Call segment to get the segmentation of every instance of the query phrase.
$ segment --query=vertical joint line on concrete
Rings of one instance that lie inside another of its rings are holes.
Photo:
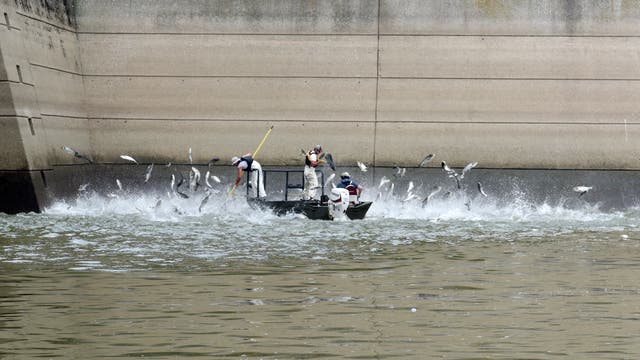
[[[40,174],[43,184],[44,188],[48,188],[48,185],[44,170],[40,170]]]
[[[376,161],[376,154],[377,132],[378,106],[379,87],[380,69],[380,30],[381,8],[381,0],[378,0],[377,21],[377,47],[376,70],[376,78],[375,101],[374,124],[373,149],[373,160],[374,173],[375,171]],[[375,179],[375,173],[374,174]]]
[[[22,83],[23,81],[23,79],[21,71],[20,65],[16,65],[17,75],[18,73],[19,82]]]
[[[4,17],[6,25],[9,30],[11,29],[11,27],[8,14],[7,12],[4,12]]]
[[[32,118],[30,116],[28,119],[28,122],[32,136],[35,136],[35,131]]]

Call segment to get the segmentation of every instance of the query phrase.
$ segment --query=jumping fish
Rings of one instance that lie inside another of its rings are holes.
[[[170,189],[172,193],[174,191],[175,179],[175,175],[173,174],[172,173],[171,178]]]
[[[336,170],[335,164],[331,154],[329,153],[327,153],[324,159],[330,168],[334,171]]]
[[[194,167],[191,168],[193,175],[192,177],[190,174],[190,182],[189,186],[192,191],[197,191],[197,189],[199,185],[199,181],[201,177],[199,170]]]
[[[189,196],[179,191],[176,191],[177,194],[183,198],[188,199],[189,197]]]
[[[425,166],[434,158],[435,154],[429,154],[419,163],[418,167],[423,167]]]
[[[209,199],[211,195],[212,194],[208,192],[207,194],[202,200],[199,207],[199,212],[202,212],[203,207],[205,206]]]
[[[435,186],[432,191],[423,201],[423,205],[427,205],[431,198],[441,191],[441,187],[439,186]]]
[[[176,186],[176,190],[180,188],[180,187],[184,182],[184,177],[182,173],[183,172],[179,172],[180,178],[178,181],[177,185]]]
[[[579,194],[578,196],[580,197],[590,191],[593,187],[583,186],[577,186],[573,188],[573,191],[578,192]]]
[[[365,172],[367,171],[367,166],[363,163],[359,161],[357,161],[357,166],[359,167],[360,171]]]
[[[125,160],[133,162],[137,164],[139,163],[132,157],[128,155],[120,155],[120,159],[121,158]]]
[[[193,162],[192,155],[192,148],[189,148],[188,152],[188,156],[190,164],[194,163]]]
[[[93,162],[89,157],[79,153],[75,150],[65,145],[62,148],[68,153],[73,156],[80,159],[84,160],[90,163],[94,163]]]
[[[397,177],[401,178],[405,176],[406,172],[406,168],[401,168],[397,166],[395,166],[394,169],[395,171],[394,176]]]
[[[151,209],[156,210],[161,206],[162,200],[158,198],[158,199],[156,203],[153,207],[153,208]]]
[[[464,167],[460,176],[460,180],[464,179],[465,173],[469,172],[472,168],[476,167],[478,163],[477,162],[473,162],[468,164]]]
[[[333,173],[330,175],[329,176],[325,182],[325,188],[335,177],[335,173]]]
[[[389,190],[386,197],[388,199],[392,197],[393,196],[393,192],[394,190],[395,184],[392,182]]]
[[[410,201],[418,198],[418,196],[414,194],[410,193],[409,193],[405,199],[402,201],[405,202]]]
[[[386,184],[390,182],[390,178],[389,180],[386,176],[383,176],[380,181],[380,183],[378,187],[380,189]]]
[[[207,187],[211,189],[213,188],[210,183],[209,181],[210,175],[210,171],[207,171],[205,175],[205,183]]]
[[[85,183],[87,184],[81,184],[78,189],[78,192],[82,192],[86,191],[86,190],[89,185],[89,183]]]
[[[444,172],[445,171],[447,173],[456,172],[454,171],[447,165],[445,161],[442,161],[441,166]]]
[[[213,175],[210,177],[217,183],[221,183],[221,181],[217,176]]]
[[[116,179],[116,183],[120,191],[124,190],[123,189],[122,184],[119,179]]]
[[[151,176],[152,171],[154,166],[154,165],[152,162],[147,168],[145,175],[145,179],[144,183],[147,183],[149,180]]]
[[[411,193],[412,189],[413,191],[414,185],[413,181],[410,181],[408,186],[407,193]]]
[[[478,190],[482,196],[487,197],[487,195],[484,191],[481,183],[479,181],[477,184]]]
[[[461,188],[460,183],[460,178],[456,171],[452,169],[447,165],[445,161],[442,161],[441,165],[444,172],[445,171],[447,173],[448,177],[454,178],[456,182],[458,190],[459,189]]]

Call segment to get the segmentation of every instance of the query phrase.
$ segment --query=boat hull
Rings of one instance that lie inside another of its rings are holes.
[[[249,199],[251,206],[257,206],[264,209],[271,209],[276,215],[280,216],[292,213],[302,214],[310,219],[317,220],[332,220],[333,218],[329,210],[328,204],[315,200],[281,201],[266,201],[254,199]],[[363,219],[373,202],[361,202],[361,203],[349,206],[345,213],[348,218],[354,220]]]

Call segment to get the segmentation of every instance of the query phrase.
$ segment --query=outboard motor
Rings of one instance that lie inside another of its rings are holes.
[[[329,214],[332,219],[337,215],[345,213],[349,205],[349,191],[343,188],[333,188],[329,195],[329,200],[328,204]]]

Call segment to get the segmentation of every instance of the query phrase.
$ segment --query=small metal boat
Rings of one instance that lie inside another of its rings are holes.
[[[284,175],[284,188],[283,192],[284,196],[284,200],[267,200],[266,198],[252,197],[249,194],[249,189],[247,189],[247,199],[251,205],[263,209],[269,209],[279,216],[292,213],[305,215],[307,218],[315,220],[333,220],[334,217],[329,205],[329,198],[324,192],[324,186],[320,186],[321,192],[320,200],[293,200],[289,199],[289,191],[296,189],[300,193],[304,186],[304,180],[303,171],[299,170],[263,170],[265,188],[268,188],[267,180],[272,178],[276,174]],[[360,202],[356,204],[350,204],[345,213],[348,218],[354,220],[364,218],[373,202]],[[291,183],[290,181],[295,173],[301,175],[302,183]],[[321,184],[324,184],[324,173],[320,173]]]

